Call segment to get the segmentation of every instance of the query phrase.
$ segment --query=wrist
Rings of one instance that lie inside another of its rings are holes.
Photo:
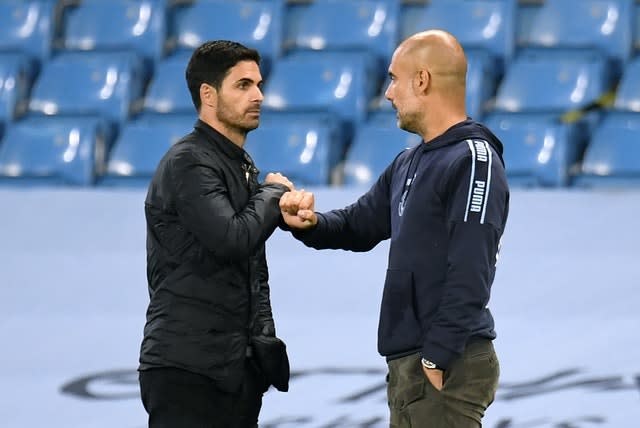
[[[435,363],[431,361],[424,358],[422,358],[421,361],[422,366],[427,369],[435,369],[442,370],[443,372],[443,368],[440,367]]]

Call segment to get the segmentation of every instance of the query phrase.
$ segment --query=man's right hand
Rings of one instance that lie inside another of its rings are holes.
[[[294,191],[296,189],[295,188],[292,182],[288,180],[288,178],[282,175],[282,174],[278,172],[276,173],[268,173],[265,178],[264,183],[267,184],[271,184],[275,183],[282,184],[288,187],[290,191]]]
[[[316,225],[318,220],[314,208],[314,196],[312,192],[307,192],[303,189],[299,191],[294,191],[283,194],[280,200],[280,207],[283,218],[286,224],[293,229],[307,229]]]

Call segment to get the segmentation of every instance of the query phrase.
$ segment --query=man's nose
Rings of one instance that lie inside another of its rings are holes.
[[[264,95],[261,89],[260,88],[256,88],[255,100],[261,102],[264,100]]]

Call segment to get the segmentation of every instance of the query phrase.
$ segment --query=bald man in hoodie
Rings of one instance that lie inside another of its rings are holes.
[[[493,317],[488,307],[501,238],[508,217],[509,193],[502,156],[503,145],[490,130],[466,115],[465,98],[467,62],[463,49],[451,34],[440,30],[430,30],[410,36],[396,49],[389,67],[390,82],[385,95],[397,112],[398,127],[422,136],[422,143],[398,154],[372,187],[352,205],[324,213],[314,212],[314,194],[303,191],[285,193],[279,202],[285,221],[295,237],[306,245],[318,249],[340,249],[366,252],[383,240],[391,239],[388,268],[385,280],[378,330],[378,350],[388,363],[388,397],[391,427],[480,428],[485,411],[494,399],[499,379],[499,364],[492,342],[496,336]]]

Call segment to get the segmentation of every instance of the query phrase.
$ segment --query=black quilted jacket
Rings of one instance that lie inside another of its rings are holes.
[[[218,381],[221,389],[235,391],[242,381],[244,362],[250,337],[259,333],[276,334],[270,304],[265,242],[278,225],[281,218],[278,204],[281,195],[289,189],[279,184],[258,184],[257,170],[246,152],[199,119],[193,131],[174,145],[162,159],[150,184],[145,203],[147,226],[147,274],[150,299],[140,357],[140,370],[158,367],[177,367],[208,376]]]

